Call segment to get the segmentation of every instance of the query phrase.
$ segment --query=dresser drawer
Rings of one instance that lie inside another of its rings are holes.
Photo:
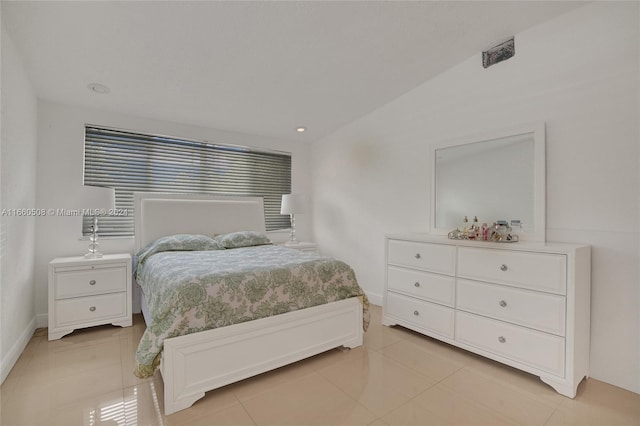
[[[87,295],[108,293],[113,292],[126,291],[125,286],[127,282],[127,270],[126,266],[114,266],[110,267],[90,267],[57,269],[55,276],[55,299],[61,299]]]
[[[415,270],[389,266],[388,269],[388,289],[400,292],[430,301],[447,305],[453,307],[454,303],[455,285],[455,281],[454,277],[443,275],[439,275]]]
[[[437,273],[449,275],[454,275],[455,269],[455,246],[439,244],[435,244],[397,240],[388,240],[388,263],[396,265],[405,266],[417,268]]]
[[[407,323],[414,325],[424,330],[428,330],[449,338],[453,338],[454,324],[454,310],[440,305],[423,301],[391,292],[387,292],[386,311],[387,314]]]
[[[457,284],[457,308],[467,311],[499,319],[562,336],[565,336],[565,297],[551,294],[532,291],[505,286],[458,279]]]
[[[507,285],[561,294],[566,294],[566,255],[560,255],[488,249],[460,247],[458,251],[458,277],[494,282]]]
[[[565,342],[564,338],[472,314],[456,311],[456,340],[513,360],[559,376],[564,376],[564,353]]]
[[[80,323],[90,324],[90,323],[103,321],[112,318],[119,318],[127,316],[127,292],[121,292],[95,296],[80,297],[71,299],[64,299],[55,302],[55,327],[62,327]]]

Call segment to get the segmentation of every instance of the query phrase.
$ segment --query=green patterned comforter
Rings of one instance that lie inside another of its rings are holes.
[[[152,254],[137,265],[136,278],[146,298],[151,320],[139,344],[136,354],[136,377],[148,377],[153,375],[159,364],[164,339],[280,314],[352,297],[359,297],[363,304],[364,324],[366,330],[369,321],[368,302],[362,290],[358,285],[353,270],[344,262],[310,253],[275,245],[263,245],[236,249],[201,251],[168,251]]]

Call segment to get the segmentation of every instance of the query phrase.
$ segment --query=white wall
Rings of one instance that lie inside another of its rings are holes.
[[[83,183],[84,125],[89,124],[216,142],[292,152],[292,191],[306,193],[309,189],[308,171],[309,167],[308,145],[216,130],[136,117],[96,110],[72,107],[40,100],[38,104],[38,117],[37,204],[39,208],[68,209],[78,208],[78,197],[77,190]],[[35,277],[36,281],[36,308],[39,326],[45,326],[47,321],[47,264],[56,257],[81,255],[87,252],[88,241],[81,241],[81,217],[46,216],[37,219],[37,237]],[[108,239],[102,238],[100,248],[103,253],[133,252],[133,238]],[[296,216],[296,232],[301,240],[311,239],[310,214]],[[288,238],[286,232],[282,238]]]
[[[516,57],[483,70],[480,53],[392,102],[313,145],[311,153],[314,167],[312,176],[315,236],[325,250],[351,264],[365,290],[380,304],[384,280],[384,233],[408,231],[428,231],[430,198],[430,173],[426,164],[429,145],[464,136],[537,121],[547,122],[547,240],[592,244],[591,377],[640,393],[640,343],[639,196],[640,192],[639,163],[639,14],[637,2],[593,3],[515,36]]]
[[[35,178],[37,131],[37,104],[34,92],[24,70],[21,58],[3,26],[1,37],[2,66],[1,71],[1,160],[0,164],[1,174],[1,205],[3,209],[35,208],[36,193]],[[0,382],[5,379],[32,335],[36,325],[34,303],[34,247],[35,221],[33,217],[15,216],[4,213],[1,218],[0,249],[0,299],[1,306],[0,335],[0,355],[1,359]]]

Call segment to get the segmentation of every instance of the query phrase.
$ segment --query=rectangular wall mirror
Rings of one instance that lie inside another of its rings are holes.
[[[430,148],[430,164],[432,169],[431,232],[437,234],[446,234],[462,224],[463,219],[466,215],[471,222],[476,215],[480,224],[485,223],[490,225],[499,220],[519,220],[522,225],[517,231],[521,240],[545,242],[545,123],[533,124],[455,140]]]

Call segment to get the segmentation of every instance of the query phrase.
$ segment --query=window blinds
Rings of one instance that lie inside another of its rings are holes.
[[[99,236],[132,236],[134,232],[133,192],[148,192],[205,193],[263,197],[267,230],[290,228],[290,216],[280,214],[281,195],[291,193],[291,153],[263,151],[250,148],[152,135],[92,126],[85,126],[84,185],[111,187],[115,189],[116,209],[128,211],[126,216],[105,216],[99,218]],[[91,234],[92,218],[86,216],[83,221],[83,235]]]

